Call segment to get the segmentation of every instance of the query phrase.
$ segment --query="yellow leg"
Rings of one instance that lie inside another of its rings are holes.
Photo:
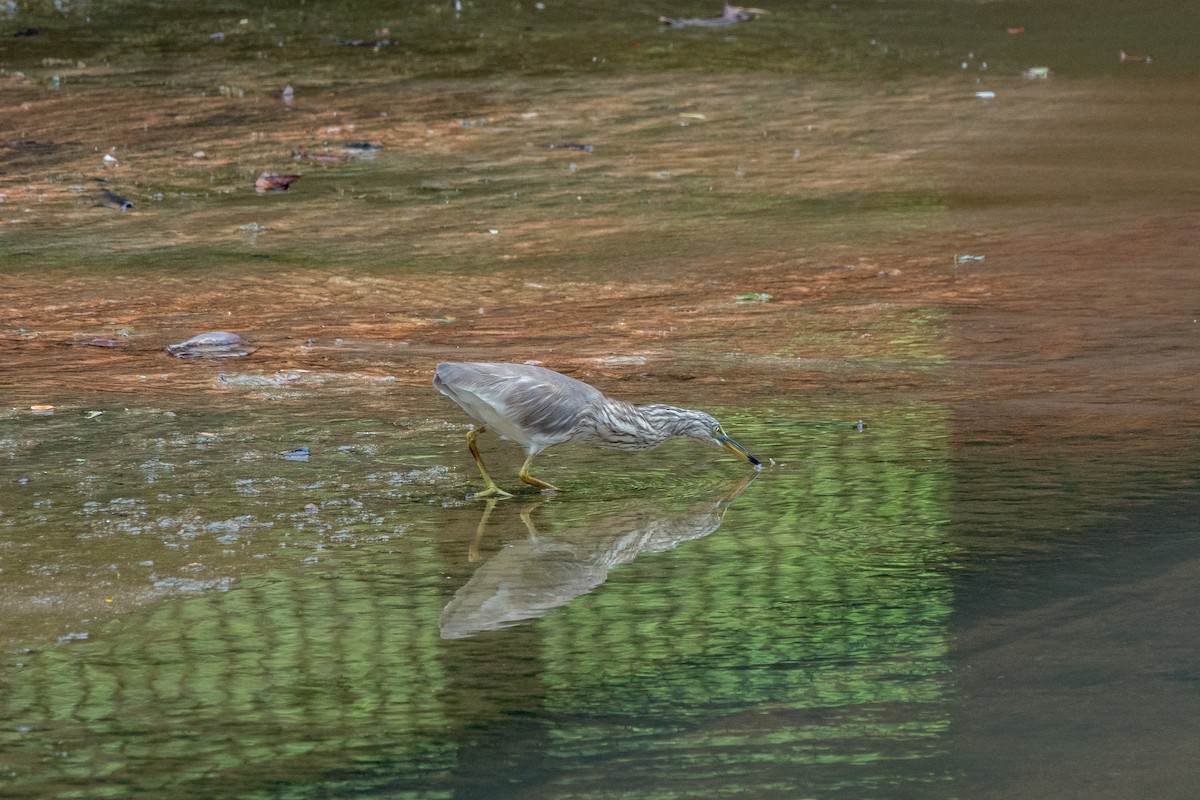
[[[538,539],[539,535],[532,521],[532,513],[538,508],[545,503],[545,500],[539,500],[526,506],[520,513],[520,517],[532,539]]]
[[[486,427],[482,427],[468,431],[467,438],[469,448],[485,482],[485,490],[471,495],[472,500],[490,497],[512,497],[512,494],[500,489],[488,473],[476,445],[476,441],[478,434],[486,431]]]
[[[526,459],[519,472],[519,478],[525,483],[536,487],[543,490],[557,490],[557,487],[550,484],[530,475],[529,470],[530,465],[535,455],[529,455]]]
[[[474,563],[480,561],[480,548],[484,533],[485,527],[498,501],[494,498],[487,499],[485,510],[477,526],[475,535],[468,547],[468,561]]]

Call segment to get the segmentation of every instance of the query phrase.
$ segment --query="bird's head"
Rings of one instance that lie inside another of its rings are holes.
[[[724,433],[721,425],[713,417],[708,418],[713,424],[709,430],[708,437],[712,442],[745,460],[757,469],[761,469],[761,462],[736,441]]]
[[[724,448],[757,468],[761,468],[761,462],[743,447],[725,433],[720,423],[712,416],[704,412],[667,406],[644,406],[640,408],[652,418],[657,418],[656,423],[672,435],[693,438]]]

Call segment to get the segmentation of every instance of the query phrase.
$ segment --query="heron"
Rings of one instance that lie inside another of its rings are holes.
[[[521,481],[544,491],[558,488],[530,474],[533,457],[552,445],[573,442],[631,451],[649,450],[674,437],[690,437],[726,449],[760,470],[762,463],[728,435],[717,420],[705,412],[663,404],[636,405],[609,397],[587,383],[536,365],[477,362],[472,363],[444,363],[437,365],[432,385],[455,402],[479,424],[467,433],[467,443],[486,486],[483,491],[473,494],[473,498],[512,497],[489,476],[476,444],[477,437],[490,428],[502,438],[521,444],[527,456],[518,474]]]

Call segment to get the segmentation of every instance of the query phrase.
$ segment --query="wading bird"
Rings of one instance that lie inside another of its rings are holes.
[[[603,447],[634,451],[653,449],[671,437],[690,437],[725,448],[761,470],[761,462],[726,434],[719,423],[707,413],[661,404],[635,405],[608,397],[587,383],[535,365],[480,363],[444,363],[437,366],[433,382],[438,391],[455,401],[468,415],[481,424],[467,434],[467,443],[485,483],[485,489],[472,497],[511,496],[493,481],[486,469],[475,442],[479,434],[490,428],[502,438],[520,443],[528,454],[518,474],[522,481],[545,491],[557,488],[529,474],[531,460],[547,447],[568,442],[587,443]]]

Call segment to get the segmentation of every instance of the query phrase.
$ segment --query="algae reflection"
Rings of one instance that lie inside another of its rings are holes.
[[[510,543],[483,564],[444,609],[440,622],[442,638],[455,639],[509,626],[540,617],[603,584],[612,569],[643,554],[670,550],[684,542],[706,536],[718,530],[731,503],[759,476],[753,472],[730,485],[722,496],[693,503],[681,511],[666,511],[660,498],[639,500],[585,526],[543,535],[537,531],[532,516],[542,501],[524,508],[519,515],[530,536],[526,539]],[[491,498],[486,507],[471,546],[472,561],[478,559],[479,545],[497,502]]]

